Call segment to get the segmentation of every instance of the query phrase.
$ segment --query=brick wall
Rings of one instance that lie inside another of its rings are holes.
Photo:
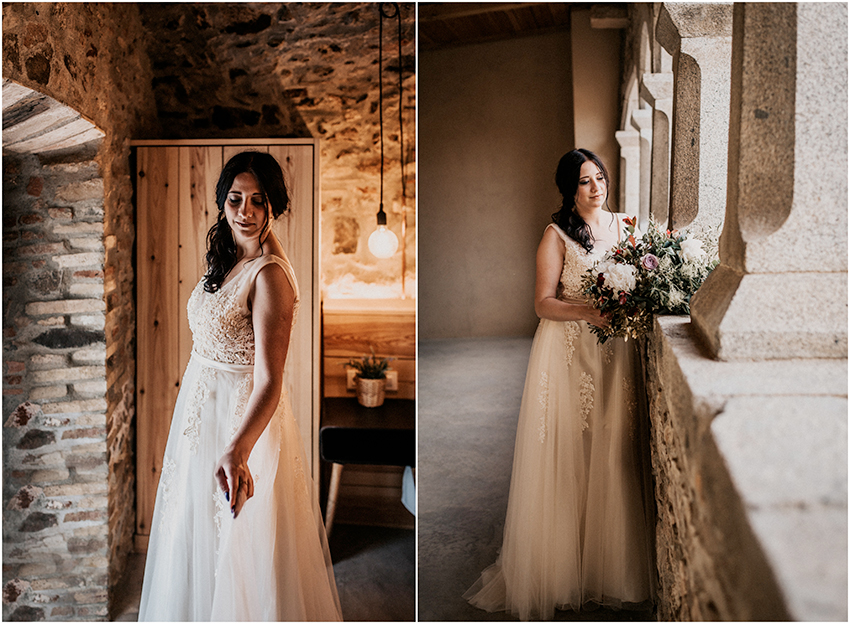
[[[108,532],[106,357],[103,249],[103,180],[93,159],[95,148],[53,159],[4,156],[4,264],[4,374],[3,384],[4,422],[4,619],[93,618],[106,615]]]

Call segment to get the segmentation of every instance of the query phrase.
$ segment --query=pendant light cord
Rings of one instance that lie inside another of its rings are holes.
[[[402,205],[406,201],[406,185],[404,155],[403,116],[403,87],[402,33],[400,9],[397,3],[379,3],[380,16],[379,21],[379,124],[380,128],[381,174],[380,202],[381,210],[383,210],[384,144],[383,117],[383,71],[382,67],[383,19],[397,17],[398,65],[399,103],[399,121],[400,155],[402,193]]]
[[[383,18],[386,17],[382,3],[379,6],[379,99],[379,117],[381,162],[380,169],[380,196],[379,223],[380,221],[380,213],[383,212],[383,197],[384,159],[383,115],[383,86],[382,53],[383,31]]]

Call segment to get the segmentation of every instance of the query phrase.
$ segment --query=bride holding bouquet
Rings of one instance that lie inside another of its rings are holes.
[[[654,573],[651,533],[651,500],[643,451],[639,444],[639,422],[645,418],[640,361],[635,342],[616,337],[599,344],[591,328],[607,328],[609,316],[586,301],[582,276],[623,240],[627,216],[607,210],[608,172],[599,158],[586,149],[569,151],[558,164],[556,182],[564,202],[545,231],[537,253],[535,309],[541,319],[532,346],[519,419],[503,544],[498,560],[485,570],[464,596],[474,605],[488,611],[506,610],[523,619],[552,619],[555,609],[574,609],[600,605],[615,608],[648,608],[653,600]]]

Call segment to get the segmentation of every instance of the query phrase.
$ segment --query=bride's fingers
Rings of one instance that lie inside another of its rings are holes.
[[[219,467],[216,471],[215,476],[222,494],[229,500],[229,494],[228,479],[223,467]]]
[[[251,499],[254,495],[254,482],[252,476],[249,472],[246,484],[247,486],[246,499]]]
[[[243,483],[243,486],[239,488],[236,494],[234,506],[232,507],[234,520],[238,516],[241,511],[242,507],[249,497],[247,495],[246,488]]]

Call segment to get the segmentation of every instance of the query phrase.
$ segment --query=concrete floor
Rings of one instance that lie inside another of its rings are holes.
[[[345,621],[413,621],[415,616],[415,534],[413,530],[339,524],[335,523],[330,542],[336,580],[343,612]],[[114,605],[115,621],[137,621],[144,567],[144,554],[133,554],[130,559],[127,571],[116,593],[118,599]]]
[[[517,421],[532,338],[489,338],[454,340],[420,341],[418,355],[419,468],[418,473],[419,507],[418,563],[419,571],[419,619],[423,621],[506,620],[517,619],[505,613],[488,613],[471,606],[462,597],[483,569],[495,561],[502,539],[509,488]],[[652,619],[652,614],[644,612],[619,612],[608,609],[578,612],[556,611],[556,620],[586,621],[637,620]]]

